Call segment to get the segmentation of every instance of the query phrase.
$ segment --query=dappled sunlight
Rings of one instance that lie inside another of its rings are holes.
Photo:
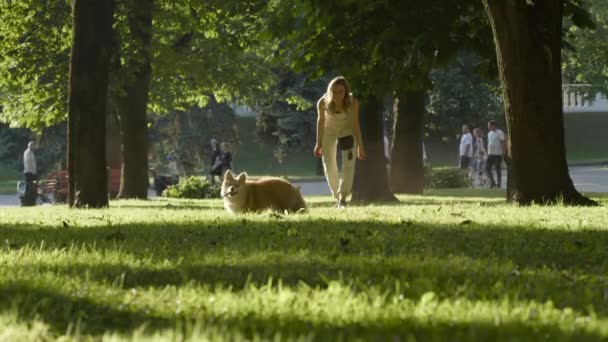
[[[605,227],[608,211],[604,208],[577,208],[562,206],[513,206],[495,198],[439,196],[400,196],[400,204],[352,205],[345,209],[333,209],[331,197],[311,197],[308,211],[300,214],[264,213],[233,215],[225,211],[220,200],[191,200],[113,201],[109,209],[71,210],[64,206],[4,209],[0,222],[0,305],[7,308],[0,316],[0,320],[15,316],[40,328],[41,335],[63,336],[77,321],[82,332],[96,336],[184,336],[191,338],[223,333],[229,328],[234,336],[286,336],[325,339],[342,334],[346,339],[362,333],[389,338],[415,329],[417,338],[429,339],[444,335],[494,339],[499,331],[509,330],[509,336],[596,340],[607,335],[608,311],[606,289],[608,231]],[[186,335],[176,326],[185,324],[190,327]],[[266,326],[265,330],[250,330],[251,326]]]

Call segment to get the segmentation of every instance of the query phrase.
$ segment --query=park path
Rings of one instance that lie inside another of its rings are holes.
[[[608,167],[600,166],[579,166],[570,168],[570,174],[573,180],[575,186],[579,191],[586,192],[591,192],[608,193]],[[330,194],[327,184],[324,180],[314,180],[316,181],[294,182],[295,185],[300,187],[303,196],[326,195]],[[5,207],[11,207],[18,206],[19,202],[16,195],[0,195],[0,208]],[[150,190],[149,195],[151,197],[155,196],[154,192]]]

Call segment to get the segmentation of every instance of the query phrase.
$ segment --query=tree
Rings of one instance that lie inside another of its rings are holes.
[[[286,42],[281,42],[282,53],[296,71],[303,71],[315,79],[329,71],[346,75],[350,80],[358,96],[383,98],[388,95],[403,97],[409,91],[426,91],[430,88],[429,73],[432,68],[443,64],[454,56],[458,50],[480,46],[484,36],[490,37],[482,7],[475,1],[465,1],[449,2],[434,0],[424,2],[384,1],[363,3],[344,0],[330,2],[310,0],[295,7],[291,1],[273,2],[272,9],[278,19],[276,26],[270,25],[277,37],[285,37]],[[404,178],[404,174],[421,176],[420,172],[407,172],[403,170],[415,164],[421,165],[421,160],[410,163],[412,157],[417,158],[420,154],[411,155],[404,151],[421,148],[422,135],[415,139],[397,139],[393,153],[403,154],[406,158],[392,158],[400,161],[391,176]],[[381,184],[387,181],[384,175],[379,174],[372,178],[379,188],[388,188]],[[384,164],[384,154],[369,156],[378,164]],[[415,125],[420,123],[425,111],[416,112]],[[399,128],[406,126],[407,117],[403,116],[397,123]],[[381,138],[383,134],[372,134],[368,136]],[[395,131],[395,137],[402,136],[401,132]],[[404,146],[411,143],[418,146]]]
[[[422,151],[422,140],[424,123],[423,119],[425,111],[425,104],[427,97],[427,92],[422,89],[402,93],[397,105],[398,113],[395,123],[393,143],[393,150],[391,156],[391,188],[394,192],[416,194],[422,194],[424,187],[424,169]]]
[[[69,181],[69,202],[72,207],[108,207],[106,162],[105,157],[105,132],[107,95],[109,80],[109,65],[111,50],[113,0],[75,0],[73,6],[73,40],[70,62],[68,112],[68,159]]]
[[[231,4],[222,2],[181,0],[175,1],[158,0],[154,1],[119,1],[116,10],[115,40],[111,83],[112,106],[119,116],[123,134],[124,168],[122,197],[145,197],[147,185],[147,112],[166,114],[176,109],[186,111],[196,105],[204,107],[211,93],[221,101],[255,99],[268,90],[271,79],[269,69],[257,52],[262,49],[246,43],[251,31],[247,25],[258,25],[255,18],[244,20],[251,17],[251,10],[242,7],[231,9]],[[25,1],[0,2],[0,46],[9,58],[0,61],[0,100],[5,106],[0,119],[13,125],[37,129],[63,121],[66,117],[67,82],[70,40],[69,29],[69,2],[64,0],[29,0]],[[150,78],[150,70],[154,70],[154,77]]]
[[[364,142],[367,155],[374,158],[368,158],[365,160],[357,160],[353,188],[352,201],[357,202],[391,202],[396,201],[396,197],[390,192],[387,176],[386,162],[384,158],[383,123],[382,110],[383,112],[382,102],[378,97],[370,96],[361,100],[360,117],[360,121],[362,136]]]
[[[569,175],[565,154],[564,129],[563,123],[561,79],[562,17],[564,13],[564,0],[536,0],[532,2],[523,0],[503,1],[494,1],[482,0],[490,20],[494,36],[500,77],[503,89],[504,104],[509,134],[508,147],[515,189],[512,200],[520,204],[562,202],[568,204],[592,205],[597,203],[581,195],[574,187]]]
[[[135,198],[146,199],[148,191],[148,129],[147,112],[149,91],[152,73],[151,64],[152,14],[155,0],[131,0],[122,2],[127,23],[130,46],[128,51],[119,51],[120,44],[115,44],[115,51],[114,62],[115,68],[114,91],[113,95],[120,125],[122,158],[119,198]],[[114,37],[119,37],[121,32],[116,32]]]

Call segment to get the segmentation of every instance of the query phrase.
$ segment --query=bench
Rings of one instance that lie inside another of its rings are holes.
[[[50,173],[44,180],[38,182],[38,188],[39,192],[46,195],[51,194],[53,195],[54,202],[66,202],[68,197],[68,174],[67,169]],[[111,198],[115,198],[119,194],[121,175],[121,170],[118,168],[113,168],[109,170],[108,179],[108,192]]]
[[[38,182],[38,189],[40,193],[45,194],[52,194],[54,202],[66,202],[68,195],[68,174],[66,170],[51,172],[44,180]]]

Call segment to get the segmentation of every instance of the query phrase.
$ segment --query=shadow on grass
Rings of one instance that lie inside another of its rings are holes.
[[[608,306],[598,304],[606,302],[605,286],[608,269],[608,232],[600,230],[573,231],[517,226],[462,224],[430,224],[422,222],[406,222],[395,224],[373,221],[343,222],[331,220],[298,221],[280,220],[256,222],[235,219],[199,224],[168,225],[163,224],[119,225],[113,227],[36,229],[28,227],[0,225],[0,241],[5,241],[3,250],[18,250],[27,246],[40,251],[62,250],[77,256],[80,250],[99,251],[110,254],[118,250],[140,260],[153,260],[138,267],[121,264],[102,263],[90,264],[77,260],[61,265],[23,264],[24,270],[50,271],[65,276],[79,277],[87,273],[96,281],[112,283],[124,274],[124,287],[182,285],[190,282],[243,288],[249,280],[256,284],[265,284],[269,278],[282,279],[287,284],[294,285],[302,281],[310,285],[325,286],[328,280],[342,279],[358,281],[362,284],[374,284],[390,291],[397,280],[411,285],[404,293],[409,297],[415,298],[430,290],[446,297],[463,296],[474,298],[522,298],[540,301],[552,300],[559,306],[569,306],[583,311],[593,304],[599,313],[608,314]],[[166,268],[156,266],[167,260],[173,262]]]
[[[191,314],[183,314],[161,317],[135,309],[119,309],[84,298],[78,298],[33,287],[25,283],[11,283],[0,287],[0,301],[5,310],[17,302],[20,320],[27,322],[31,319],[41,319],[50,326],[51,332],[56,336],[64,334],[77,324],[80,334],[99,336],[106,334],[119,333],[126,336],[145,325],[145,333],[179,329],[185,325],[193,326],[197,319],[206,323],[203,329],[215,328],[223,333],[227,339],[233,339],[236,334],[250,339],[255,336],[270,339],[279,333],[282,339],[300,338],[304,336],[311,337],[316,341],[327,341],[361,339],[386,340],[414,339],[419,340],[481,340],[489,341],[508,340],[590,341],[600,340],[603,336],[580,327],[576,329],[561,329],[558,323],[486,322],[473,320],[466,322],[408,318],[396,318],[388,319],[381,315],[357,323],[318,319],[287,313],[283,315],[251,312],[245,315],[228,315],[203,312]]]
[[[1,306],[7,311],[16,309],[21,320],[40,318],[51,327],[52,332],[58,335],[65,334],[70,326],[79,322],[81,331],[86,333],[97,334],[102,334],[108,330],[125,333],[130,331],[146,323],[159,328],[171,327],[172,322],[167,319],[136,311],[122,310],[104,304],[96,303],[90,299],[76,296],[69,296],[44,289],[38,288],[24,282],[12,282],[0,286],[0,298]],[[18,307],[13,307],[14,303]]]

